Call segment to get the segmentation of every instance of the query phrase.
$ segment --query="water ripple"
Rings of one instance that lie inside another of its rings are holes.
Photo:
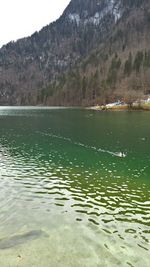
[[[0,229],[1,233],[15,227],[21,229],[27,225],[35,222],[39,225],[47,224],[47,228],[50,224],[53,229],[62,225],[69,225],[83,228],[82,235],[85,229],[88,229],[84,237],[86,241],[90,239],[89,245],[92,244],[97,252],[104,250],[104,254],[108,250],[112,256],[116,247],[122,253],[126,250],[130,255],[130,248],[136,251],[136,255],[142,251],[141,255],[147,255],[150,251],[150,193],[149,184],[145,180],[139,181],[139,177],[148,171],[148,167],[142,167],[140,172],[136,165],[134,170],[129,167],[131,159],[127,157],[121,160],[115,158],[120,156],[115,152],[105,150],[95,146],[86,145],[81,142],[76,142],[72,139],[50,133],[37,131],[28,135],[29,141],[21,141],[22,135],[18,135],[16,144],[12,141],[11,145],[7,145],[7,140],[0,140],[4,144],[0,146]],[[102,247],[100,247],[101,236],[103,241]],[[128,266],[134,265],[127,261]],[[119,248],[115,245],[119,243]]]

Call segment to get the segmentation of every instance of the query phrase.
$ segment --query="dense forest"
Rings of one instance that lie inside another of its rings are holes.
[[[80,0],[72,0],[60,18],[55,22],[45,27],[40,31],[27,38],[22,39],[15,42],[11,42],[1,48],[0,53],[0,104],[19,105],[83,105],[104,104],[117,99],[122,99],[126,101],[143,97],[143,95],[150,93],[150,38],[149,34],[150,20],[150,0]]]

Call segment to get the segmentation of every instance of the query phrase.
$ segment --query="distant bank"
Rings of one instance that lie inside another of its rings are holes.
[[[128,104],[120,105],[116,105],[112,106],[106,105],[98,106],[100,105],[93,106],[86,108],[89,109],[99,111],[150,111],[150,102],[149,104],[145,104],[141,105],[135,104],[132,106],[126,105]]]

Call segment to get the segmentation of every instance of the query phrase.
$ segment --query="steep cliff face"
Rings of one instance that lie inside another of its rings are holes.
[[[105,87],[109,87],[107,83],[107,77],[113,56],[113,53],[120,51],[120,58],[124,56],[124,60],[128,57],[129,47],[131,51],[135,49],[135,44],[141,42],[142,35],[147,33],[147,29],[149,21],[149,0],[83,0],[72,0],[60,18],[55,22],[45,27],[39,32],[34,33],[31,37],[21,39],[16,42],[12,42],[3,47],[0,51],[0,103],[17,105],[28,104],[83,104],[83,102],[89,102],[94,96],[96,102],[97,95],[93,93],[92,82],[90,78],[91,73],[97,72],[98,79]],[[83,90],[82,84],[87,77],[92,86]],[[149,39],[146,35],[146,42],[144,38],[141,43],[141,49],[144,49],[149,43]],[[102,90],[98,92],[98,96],[102,95]],[[96,63],[93,63],[94,56]],[[101,73],[104,67],[103,74]]]

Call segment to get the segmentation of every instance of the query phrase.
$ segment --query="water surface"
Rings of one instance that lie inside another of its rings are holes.
[[[0,109],[0,266],[70,267],[86,267],[125,266],[148,267],[150,260],[150,113],[144,112],[97,112],[77,109],[53,108],[4,108]],[[45,234],[34,236],[27,233],[41,233]],[[3,249],[4,244],[9,248]]]

